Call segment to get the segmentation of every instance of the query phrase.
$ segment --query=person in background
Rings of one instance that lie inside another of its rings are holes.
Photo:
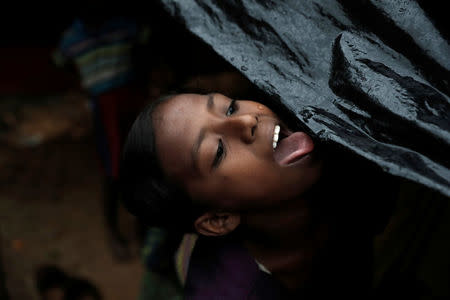
[[[102,298],[100,293],[94,285],[86,279],[70,276],[57,266],[49,265],[45,265],[37,269],[36,276],[36,287],[42,300],[101,300]]]
[[[136,50],[143,45],[148,35],[147,27],[139,25],[136,20],[124,17],[106,16],[90,12],[76,19],[64,33],[60,42],[58,51],[55,52],[54,59],[58,65],[72,65],[77,70],[82,88],[89,96],[94,122],[95,137],[104,175],[104,213],[109,237],[114,255],[119,259],[126,259],[130,257],[130,253],[127,242],[122,236],[119,229],[118,215],[119,195],[117,185],[120,153],[124,135],[141,106],[142,101],[145,97],[145,88],[143,75],[137,65]]]

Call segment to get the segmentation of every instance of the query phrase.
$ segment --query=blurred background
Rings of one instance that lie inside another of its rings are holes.
[[[170,91],[191,90],[209,92],[213,91],[243,98],[259,94],[246,79],[203,44],[171,19],[159,5],[111,7],[109,3],[93,0],[81,10],[76,8],[82,4],[56,8],[55,13],[44,15],[36,13],[31,16],[19,13],[22,9],[5,10],[1,21],[0,64],[0,299],[60,299],[58,287],[64,281],[84,280],[86,291],[93,287],[97,291],[90,294],[94,299],[99,295],[104,299],[137,299],[143,268],[140,256],[143,237],[146,229],[121,207],[117,187],[118,167],[121,149],[127,130],[143,105]]]
[[[177,91],[220,92],[235,98],[261,100],[264,96],[244,77],[209,48],[172,19],[156,1],[146,1],[145,5],[128,2],[120,5],[97,0],[93,1],[64,1],[45,10],[41,2],[34,4],[24,3],[3,5],[0,14],[0,300],[47,299],[62,300],[62,287],[70,287],[74,292],[71,299],[81,299],[80,291],[91,297],[86,299],[137,299],[141,288],[141,281],[145,268],[141,255],[147,228],[121,207],[117,181],[121,150],[127,132],[135,117],[144,105],[169,92]],[[444,28],[444,12],[439,3],[420,1],[435,18],[439,28]]]

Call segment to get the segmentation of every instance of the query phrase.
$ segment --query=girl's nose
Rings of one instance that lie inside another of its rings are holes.
[[[254,115],[250,114],[244,114],[240,115],[237,115],[226,118],[224,122],[224,130],[229,134],[236,136],[246,143],[252,143],[255,139],[255,134],[257,127],[258,121],[258,117]]]

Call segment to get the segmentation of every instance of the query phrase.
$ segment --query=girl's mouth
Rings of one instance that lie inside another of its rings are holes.
[[[274,152],[278,145],[278,142],[281,142],[281,140],[287,137],[293,133],[284,127],[285,126],[279,125],[275,125],[274,129],[273,140],[273,151],[274,149]]]
[[[273,142],[273,148],[274,158],[277,163],[282,166],[290,165],[298,161],[313,151],[314,147],[314,144],[311,138],[304,132],[292,132],[288,130],[288,129],[281,125],[277,125],[274,127]]]

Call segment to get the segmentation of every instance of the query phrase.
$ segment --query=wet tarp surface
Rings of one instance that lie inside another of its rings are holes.
[[[188,29],[209,45],[220,55],[237,68],[256,85],[295,114],[299,122],[320,140],[338,144],[377,164],[389,173],[418,182],[450,197],[450,115],[449,91],[450,49],[447,34],[416,1],[381,1],[286,0],[282,1],[228,0],[224,1],[202,0],[161,0],[165,8],[176,18],[185,24]]]

